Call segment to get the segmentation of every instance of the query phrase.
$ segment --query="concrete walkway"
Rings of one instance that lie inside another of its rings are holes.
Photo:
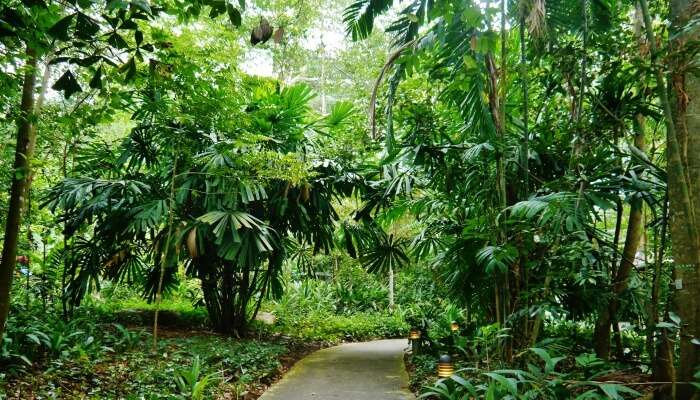
[[[260,400],[408,400],[415,398],[408,389],[408,376],[404,368],[403,349],[407,347],[407,341],[403,339],[346,344],[318,351],[301,360],[277,383],[264,393]]]

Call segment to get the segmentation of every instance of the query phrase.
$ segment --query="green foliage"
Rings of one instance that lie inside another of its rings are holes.
[[[289,289],[282,298],[275,302],[271,310],[276,318],[276,325],[271,329],[292,337],[312,341],[337,342],[345,340],[359,341],[377,338],[389,338],[402,337],[409,332],[401,314],[387,312],[386,289],[361,270],[352,268],[338,276],[336,282],[328,282],[311,280],[302,282],[299,287]]]
[[[288,351],[286,345],[267,342],[238,340],[216,336],[197,334],[193,335],[189,330],[174,333],[161,340],[155,353],[150,352],[151,338],[140,330],[128,329],[118,324],[95,322],[95,315],[77,316],[68,323],[52,319],[11,320],[3,345],[0,362],[4,365],[5,390],[9,393],[21,385],[23,392],[41,396],[69,397],[87,395],[103,398],[193,398],[209,398],[226,392],[245,391],[247,386],[275,375],[280,365],[279,358]],[[31,375],[29,371],[42,371]]]
[[[9,367],[11,371],[19,371],[24,368],[43,364],[48,360],[58,364],[74,361],[85,362],[92,358],[98,359],[106,354],[116,351],[126,351],[132,349],[142,342],[144,337],[143,333],[137,330],[132,331],[119,324],[97,323],[94,315],[87,314],[78,316],[67,322],[57,317],[37,318],[30,315],[10,319],[2,345],[0,362]]]
[[[413,369],[410,374],[410,388],[416,392],[420,391],[422,385],[429,381],[434,375],[437,368],[437,361],[435,356],[431,354],[427,355],[413,355],[410,359],[410,364]]]
[[[218,376],[218,374],[214,373],[206,375],[202,375],[202,365],[199,356],[195,356],[189,369],[179,369],[175,371],[174,379],[180,394],[193,400],[201,400],[204,398],[207,388],[215,383]]]
[[[244,1],[199,0],[107,1],[6,0],[0,7],[0,178],[29,177],[28,170],[14,171],[12,150],[26,65],[35,57],[49,80],[31,92],[46,92],[44,111],[36,110],[36,155],[18,245],[23,262],[16,275],[10,324],[0,348],[0,360],[12,378],[31,370],[47,372],[46,390],[35,397],[77,397],[62,383],[106,380],[90,397],[213,397],[221,387],[234,392],[274,371],[281,350],[271,343],[231,342],[224,338],[166,339],[156,354],[142,354],[145,333],[124,327],[150,325],[163,269],[161,323],[171,329],[213,328],[242,336],[258,311],[273,312],[277,325],[256,324],[257,333],[328,342],[404,336],[409,326],[422,329],[425,353],[414,357],[414,384],[428,378],[440,351],[456,354],[460,375],[429,388],[445,398],[626,398],[635,395],[626,387],[595,381],[610,370],[657,364],[654,350],[665,335],[671,345],[689,339],[677,314],[661,319],[672,289],[668,234],[669,204],[677,200],[667,188],[665,133],[654,90],[664,85],[651,74],[634,2],[556,0],[503,2],[504,13],[492,2],[354,0],[350,3],[265,1],[247,9]],[[264,19],[275,26],[274,45],[248,53],[246,30]],[[591,354],[594,335],[624,324],[610,354]],[[270,55],[276,80],[246,75],[251,60]],[[331,18],[342,19],[353,42],[329,47]],[[386,273],[397,272],[396,309],[388,312]],[[661,18],[653,18],[659,44],[673,38]],[[643,257],[623,258],[626,241],[643,251]],[[641,207],[643,218],[632,232],[631,207]],[[8,212],[4,191],[0,195],[0,223]],[[668,14],[663,4],[651,4],[658,17]],[[593,328],[608,312],[615,314],[600,328]],[[381,14],[392,17],[378,33]],[[458,334],[448,330],[452,320],[460,322]],[[634,233],[644,238],[644,246],[633,243]],[[373,111],[369,130],[364,115]],[[692,32],[695,19],[682,30]]]
[[[391,338],[404,337],[408,332],[408,327],[400,315],[371,313],[363,314],[359,313],[350,316],[338,315],[326,312],[318,312],[310,315],[295,317],[280,318],[280,331],[292,337],[306,340],[336,343],[340,341],[360,341],[384,338]]]
[[[386,0],[377,0],[365,1],[363,0],[352,3],[345,11],[343,19],[347,26],[348,33],[352,36],[353,40],[357,40],[366,38],[372,33],[375,16],[387,11],[394,2]]]
[[[366,266],[367,270],[372,273],[386,273],[390,271],[395,271],[407,264],[409,261],[404,249],[404,244],[402,240],[394,237],[393,235],[388,235],[382,231],[363,252],[360,258],[361,263]]]
[[[135,126],[124,140],[108,169],[99,171],[89,168],[81,172],[86,177],[66,179],[51,190],[45,204],[66,221],[71,244],[68,292],[71,306],[77,306],[87,294],[100,289],[100,282],[105,276],[120,282],[141,281],[147,298],[153,299],[159,286],[161,267],[164,272],[163,286],[167,292],[177,284],[177,263],[185,263],[187,277],[200,279],[210,322],[220,331],[243,333],[257,306],[266,296],[278,297],[282,291],[281,266],[287,254],[283,244],[287,236],[312,247],[314,252],[328,250],[331,244],[332,222],[336,217],[331,198],[347,191],[343,184],[333,184],[343,170],[310,162],[323,157],[313,152],[311,139],[318,134],[328,135],[342,127],[342,120],[351,114],[351,107],[332,114],[329,120],[313,117],[308,104],[314,95],[308,86],[300,85],[281,88],[265,81],[250,80],[243,89],[232,76],[213,65],[198,65],[172,49],[167,55],[183,72],[170,81],[151,76],[146,87],[132,98]],[[190,85],[204,72],[213,85],[199,87],[193,92]],[[202,108],[200,102],[214,104],[215,108]],[[172,230],[179,232],[175,238],[166,238]],[[168,194],[172,189],[174,196],[171,203]]]
[[[527,363],[527,370],[513,369],[507,369],[482,372],[473,370],[464,372],[468,377],[458,373],[447,379],[442,379],[424,389],[421,398],[430,398],[434,397],[443,400],[461,399],[465,396],[477,399],[497,399],[501,398],[520,399],[605,399],[622,400],[628,398],[637,398],[639,393],[620,384],[589,381],[579,381],[575,379],[578,375],[573,372],[563,373],[558,371],[557,366],[565,357],[553,357],[546,350],[539,348],[532,348],[530,353],[536,355],[536,360]]]

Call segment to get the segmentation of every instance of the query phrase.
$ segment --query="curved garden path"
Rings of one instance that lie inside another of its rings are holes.
[[[408,376],[404,368],[403,349],[407,347],[406,339],[397,339],[345,344],[317,351],[296,363],[282,379],[263,394],[260,400],[407,400],[415,398],[408,389]]]

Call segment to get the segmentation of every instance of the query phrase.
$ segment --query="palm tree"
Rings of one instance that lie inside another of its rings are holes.
[[[644,200],[655,212],[662,202],[663,182],[644,173],[643,161],[619,149],[617,142],[639,114],[658,118],[646,90],[638,90],[638,83],[623,76],[639,69],[619,60],[601,59],[591,48],[605,48],[613,44],[605,37],[629,33],[620,27],[629,14],[631,3],[612,10],[603,2],[583,0],[523,1],[510,14],[500,2],[501,36],[492,33],[493,13],[475,2],[415,1],[402,10],[387,30],[395,35],[394,52],[380,72],[371,101],[386,104],[383,122],[387,156],[380,162],[412,171],[414,199],[404,193],[397,195],[378,182],[363,194],[365,202],[357,216],[364,218],[376,209],[401,209],[412,214],[430,235],[439,238],[439,246],[415,249],[423,256],[432,256],[442,278],[469,304],[483,305],[492,321],[506,322],[521,331],[524,345],[537,339],[544,303],[552,302],[555,291],[567,288],[587,270],[599,277],[599,282],[583,281],[584,291],[574,294],[567,310],[582,317],[598,312],[603,328],[599,334],[608,344],[611,321],[626,308],[610,297],[631,296],[627,283],[634,271],[628,260],[639,244],[641,206]],[[370,35],[375,18],[392,7],[392,1],[358,0],[347,7],[344,19],[354,40]],[[427,107],[411,116],[415,102],[400,99],[402,108],[392,109],[405,81],[408,89],[416,85],[411,72],[420,70],[429,79],[428,90],[443,108]],[[532,58],[533,71],[505,77],[510,62],[508,47],[520,43],[520,63]],[[635,208],[621,263],[619,247],[624,206],[623,197]],[[610,207],[618,212],[614,234],[599,227]],[[579,303],[587,305],[575,310],[573,297],[599,294]],[[378,93],[384,77],[392,73],[383,100]],[[519,25],[519,43],[505,27]],[[377,125],[374,106],[369,107],[373,133]],[[548,231],[536,218],[559,224]],[[506,87],[511,79],[522,85],[521,91]],[[565,246],[581,248],[579,255],[565,252]],[[533,294],[523,290],[533,285],[545,288]],[[590,77],[594,62],[599,73],[596,81]],[[519,101],[524,102],[520,114],[511,112]],[[558,259],[559,272],[549,267],[552,259]],[[529,111],[530,97],[541,109]],[[394,118],[403,130],[394,132]],[[487,266],[499,265],[484,275]],[[525,47],[526,29],[530,34]],[[398,205],[409,200],[411,206]]]
[[[187,276],[199,279],[211,323],[218,331],[242,335],[264,298],[282,293],[281,270],[287,255],[283,242],[285,237],[292,236],[298,241],[311,244],[315,251],[328,250],[332,243],[333,222],[337,217],[332,205],[333,197],[347,191],[347,181],[337,180],[339,171],[317,161],[310,138],[319,133],[330,135],[350,113],[346,107],[321,118],[313,117],[308,104],[313,95],[308,87],[302,85],[281,89],[272,82],[251,80],[239,90],[233,73],[217,71],[215,65],[196,65],[180,59],[179,71],[185,71],[169,80],[161,80],[152,75],[147,89],[140,93],[134,105],[134,119],[138,122],[116,152],[108,147],[83,160],[82,177],[65,180],[51,191],[45,204],[55,211],[60,210],[69,234],[85,246],[74,246],[69,272],[69,293],[73,306],[78,305],[85,294],[97,288],[102,277],[143,283],[146,297],[153,299],[176,283],[179,263],[183,263]],[[96,160],[110,160],[111,167],[101,172],[92,170],[90,163]],[[203,79],[198,75],[200,68],[212,68],[202,75],[212,80],[211,84],[190,85],[191,81]]]

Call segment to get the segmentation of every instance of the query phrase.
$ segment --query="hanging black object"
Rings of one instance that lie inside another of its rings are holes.
[[[269,23],[265,18],[261,18],[260,24],[251,31],[251,44],[254,46],[259,43],[263,44],[269,40],[272,35],[273,30]]]

